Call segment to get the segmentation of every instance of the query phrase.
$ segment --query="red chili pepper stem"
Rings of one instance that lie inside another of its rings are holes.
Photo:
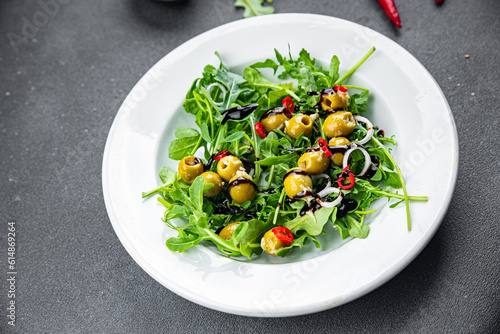
[[[401,22],[400,17],[395,4],[393,0],[378,0],[379,3],[386,14],[398,28],[401,28]]]
[[[272,231],[278,239],[279,240],[285,244],[289,244],[293,242],[294,238],[293,234],[288,228],[280,226],[273,228]]]

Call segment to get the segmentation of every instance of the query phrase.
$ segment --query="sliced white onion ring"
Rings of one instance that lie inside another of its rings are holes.
[[[250,165],[253,167],[251,167],[249,172],[248,175],[252,177],[252,179],[255,173],[255,167],[254,165]]]
[[[323,207],[325,207],[329,208],[334,207],[341,203],[343,196],[342,192],[338,189],[334,187],[329,187],[324,189],[320,192],[325,192],[324,196],[321,196],[319,192],[318,194],[322,197],[334,192],[339,194],[337,198],[332,202],[325,202],[317,198],[317,202]]]
[[[206,89],[208,92],[210,96],[212,88],[215,87],[216,87],[220,88],[222,92],[222,96],[225,97],[227,90],[225,86],[217,82],[214,82],[206,87]],[[219,106],[219,107],[223,105],[223,101],[221,102],[216,102],[212,100],[214,104],[214,105]]]
[[[324,174],[312,175],[313,179],[321,178],[319,177],[325,178],[328,180],[327,184],[324,189],[317,193],[318,196],[323,197],[332,192],[327,190],[331,187],[331,179],[328,175],[323,173]]]
[[[346,168],[348,164],[348,160],[351,153],[356,150],[360,150],[363,154],[365,159],[365,164],[363,169],[360,174],[356,175],[357,176],[361,176],[365,174],[367,172],[371,165],[371,159],[369,154],[363,147],[359,146],[354,146],[345,152],[343,162],[343,168]]]
[[[331,179],[330,176],[324,173],[320,174],[311,175],[311,178],[314,180],[321,178],[325,178],[329,181],[328,182],[326,187],[330,187],[331,183]]]
[[[358,115],[355,115],[354,118],[357,122],[362,122],[366,124],[367,126],[368,131],[365,137],[362,139],[356,142],[358,144],[362,144],[360,145],[367,143],[372,137],[374,133],[374,127],[372,123],[366,118]]]

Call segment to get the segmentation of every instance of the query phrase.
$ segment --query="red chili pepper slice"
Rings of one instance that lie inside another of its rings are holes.
[[[378,0],[379,3],[386,14],[398,28],[401,28],[401,22],[394,0]]]
[[[441,4],[442,4],[444,0],[436,0],[436,3]]]
[[[257,133],[262,139],[266,138],[267,134],[263,126],[260,122],[258,122],[255,124],[255,128]]]
[[[342,176],[337,181],[338,184],[340,188],[346,190],[350,189],[354,186],[355,182],[355,177],[353,173],[349,170],[350,165],[347,165],[346,168],[345,167],[340,175]],[[348,185],[344,185],[343,182],[344,181],[346,180],[346,177],[343,177],[342,175],[345,173],[348,173],[348,177],[349,183]]]
[[[292,98],[289,96],[284,99],[283,98],[282,104],[286,111],[286,113],[285,111],[286,116],[291,117],[293,112],[293,106],[294,104]]]
[[[330,151],[328,147],[328,145],[325,139],[321,138],[319,138],[318,141],[319,146],[323,151],[327,157],[331,157],[333,155]]]
[[[288,228],[280,226],[273,228],[272,231],[279,240],[285,244],[289,244],[293,242],[294,238],[293,234],[292,233]]]
[[[347,92],[348,90],[349,89],[343,86],[337,85],[336,86],[335,84],[334,89],[342,92]]]
[[[230,155],[229,151],[226,149],[227,150],[223,150],[217,153],[214,158],[215,161],[218,161],[226,156]]]

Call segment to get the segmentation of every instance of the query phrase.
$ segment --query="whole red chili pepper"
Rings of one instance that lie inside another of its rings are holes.
[[[255,124],[255,128],[257,133],[262,139],[266,138],[267,134],[263,126],[260,122],[258,122]]]
[[[394,0],[378,0],[379,3],[386,14],[398,28],[401,28],[401,22]]]
[[[282,104],[286,111],[286,113],[285,111],[286,116],[290,117],[292,116],[293,108],[293,101],[291,97],[289,96],[284,99],[283,98]]]
[[[288,228],[280,226],[273,228],[272,231],[279,240],[285,244],[289,244],[293,242],[294,238],[293,234],[292,233]]]
[[[342,86],[336,85],[334,86],[334,90],[337,90],[343,92],[347,92],[348,90],[348,88]]]
[[[319,146],[323,151],[327,157],[329,157],[333,155],[330,151],[328,147],[328,145],[325,139],[321,138],[319,138],[318,141]]]
[[[350,165],[347,165],[346,168],[345,167],[340,175],[342,177],[338,178],[337,183],[341,189],[347,190],[352,188],[354,186],[355,182],[355,177],[353,173],[349,170]],[[349,184],[344,186],[343,181],[347,180],[346,179],[346,177],[342,176],[345,172],[346,173],[348,174]]]

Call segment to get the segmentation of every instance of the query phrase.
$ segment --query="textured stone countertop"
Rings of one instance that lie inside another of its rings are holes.
[[[447,0],[439,7],[432,1],[396,1],[404,26],[395,29],[375,0],[274,0],[276,13],[316,13],[340,17],[372,28],[403,46],[425,66],[441,87],[452,109],[459,136],[460,156],[458,179],[451,206],[436,234],[419,256],[398,275],[376,290],[341,307],[310,315],[279,319],[251,318],[226,314],[194,304],[164,288],[137,265],[119,241],[110,223],[103,200],[101,174],[103,152],[108,132],[121,103],[141,76],[163,56],[187,40],[207,30],[242,17],[242,10],[233,8],[234,0],[192,0],[174,3],[145,0],[2,0],[0,7],[0,333],[398,333],[500,333],[500,195],[500,161],[498,157],[500,69],[500,1]],[[16,327],[8,325],[8,224],[11,220],[16,223]]]

